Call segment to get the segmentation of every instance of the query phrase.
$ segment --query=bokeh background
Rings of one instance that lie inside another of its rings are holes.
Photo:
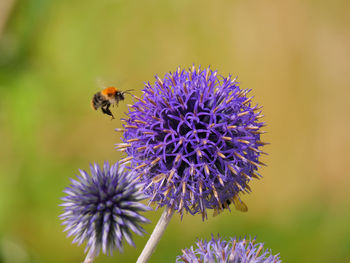
[[[253,192],[243,198],[249,207],[249,213],[225,212],[202,223],[200,216],[175,216],[150,262],[174,262],[181,249],[190,246],[198,237],[210,238],[211,233],[223,236],[255,236],[275,253],[279,252],[284,262],[350,262],[350,180],[349,176],[350,92],[350,2],[346,0],[320,1],[304,0],[228,1],[153,0],[149,1],[95,0],[0,0],[0,263],[82,262],[84,246],[71,245],[72,238],[67,239],[58,217],[61,212],[59,205],[62,192],[79,168],[88,169],[89,163],[107,160],[113,163],[124,156],[114,149],[114,144],[121,141],[119,134],[113,130],[122,124],[90,109],[91,96],[100,89],[99,82],[116,85],[122,90],[133,89],[135,94],[140,96],[144,81],[154,81],[154,74],[164,75],[180,66],[188,68],[193,64],[212,67],[224,75],[237,75],[242,87],[253,89],[254,101],[264,106],[267,135],[262,138],[272,143],[264,148],[270,154],[262,160],[269,165],[260,171],[264,178],[252,184]],[[147,238],[135,237],[137,248],[127,246],[123,254],[116,252],[113,257],[99,256],[95,262],[135,262]],[[146,214],[153,222],[145,227],[150,234],[162,211],[157,211]],[[114,112],[121,118],[132,100],[128,97]]]

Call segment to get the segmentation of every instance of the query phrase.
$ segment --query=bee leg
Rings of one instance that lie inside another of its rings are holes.
[[[114,119],[114,117],[112,113],[109,108],[110,106],[111,105],[107,105],[106,107],[107,108],[101,107],[101,109],[103,113],[108,115],[113,117],[111,118]]]
[[[107,110],[103,107],[101,107],[102,112],[105,114],[109,115],[108,112],[109,111],[105,111]]]
[[[112,117],[111,120],[115,119],[114,115],[112,113],[109,109],[109,108],[111,105],[110,103],[108,106],[107,104],[106,111],[107,109],[108,113],[106,113]]]

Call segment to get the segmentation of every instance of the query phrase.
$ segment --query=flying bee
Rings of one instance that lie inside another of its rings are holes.
[[[119,101],[121,101],[125,99],[124,93],[125,94],[130,92],[127,92],[132,90],[123,91],[120,91],[114,87],[108,87],[96,93],[95,93],[91,102],[91,105],[94,110],[101,108],[102,112],[110,116],[114,119],[114,116],[110,110],[110,106],[115,104],[118,105]]]
[[[235,196],[231,198],[226,200],[223,203],[223,208],[217,207],[214,208],[214,212],[213,216],[217,216],[220,212],[220,210],[225,209],[229,209],[229,205],[232,203],[233,203],[236,209],[242,212],[246,212],[248,211],[248,207],[247,206],[238,196],[239,195],[235,195]]]

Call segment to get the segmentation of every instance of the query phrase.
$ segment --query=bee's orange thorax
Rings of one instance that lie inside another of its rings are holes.
[[[108,96],[114,95],[117,91],[118,90],[114,87],[110,87],[106,88],[100,92],[103,94],[103,95]]]

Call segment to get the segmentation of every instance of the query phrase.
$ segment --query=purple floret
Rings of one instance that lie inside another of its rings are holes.
[[[271,251],[263,247],[264,243],[255,243],[255,239],[251,240],[231,238],[229,241],[225,241],[218,236],[215,240],[214,236],[209,242],[200,240],[196,242],[196,248],[192,247],[189,249],[182,250],[182,255],[178,256],[176,262],[191,263],[279,263],[281,262],[279,254],[273,256]]]
[[[64,231],[68,231],[68,236],[75,236],[73,243],[82,244],[85,240],[87,243],[86,250],[92,246],[97,252],[102,248],[103,253],[111,254],[113,250],[117,248],[122,252],[123,246],[123,238],[131,245],[135,246],[131,236],[131,231],[139,235],[143,235],[144,230],[139,223],[147,223],[150,221],[138,213],[150,210],[150,208],[138,201],[140,201],[146,198],[140,190],[140,184],[135,182],[135,175],[126,171],[124,166],[117,163],[111,166],[106,161],[102,169],[96,164],[90,166],[91,172],[91,177],[87,172],[80,170],[80,175],[75,179],[71,179],[71,185],[65,189],[66,196],[62,198],[63,203],[60,205],[64,207],[64,212],[60,217],[66,227]]]
[[[261,128],[265,123],[258,121],[262,117],[260,107],[251,105],[251,97],[246,96],[250,90],[240,90],[237,80],[232,80],[231,76],[224,78],[208,68],[203,70],[193,68],[189,70],[179,70],[165,75],[164,80],[157,77],[155,84],[146,83],[142,98],[135,97],[135,103],[130,107],[124,128],[124,143],[117,145],[117,149],[127,152],[131,165],[135,170],[144,186],[144,193],[150,197],[151,202],[156,202],[160,207],[166,206],[179,212],[187,211],[192,214],[199,212],[206,218],[206,209],[221,209],[232,203],[239,206],[245,206],[239,197],[239,193],[250,191],[249,181],[260,176],[256,171],[262,163],[258,159],[263,152],[258,148],[265,144],[260,141]],[[246,208],[237,208],[242,211]]]

